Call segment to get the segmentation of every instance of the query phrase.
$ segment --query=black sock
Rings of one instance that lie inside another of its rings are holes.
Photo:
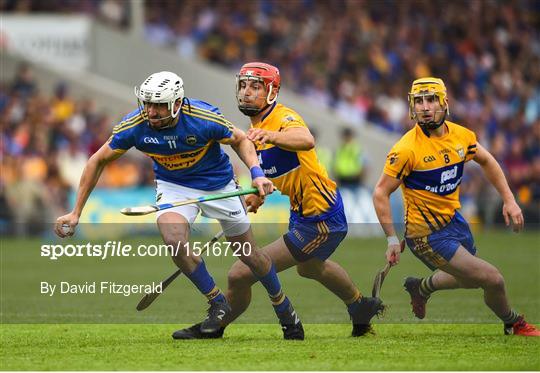
[[[506,326],[511,326],[517,322],[519,320],[520,316],[517,312],[512,309],[511,309],[509,313],[501,318],[501,319],[505,325]]]

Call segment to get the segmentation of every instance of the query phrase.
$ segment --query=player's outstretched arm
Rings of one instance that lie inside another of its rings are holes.
[[[259,163],[255,148],[252,142],[248,139],[243,131],[235,127],[232,130],[233,133],[231,137],[220,141],[223,143],[231,145],[243,162],[250,170],[253,181],[251,185],[259,190],[259,196],[263,197],[272,193],[274,189],[273,183],[265,177]]]
[[[267,143],[275,145],[286,150],[297,151],[305,151],[314,148],[315,144],[314,138],[307,127],[291,127],[281,131],[271,131],[258,128],[250,128],[247,133],[247,136],[250,141],[261,143],[263,145]]]
[[[524,219],[521,209],[517,203],[507,181],[502,169],[496,160],[484,147],[477,143],[477,150],[473,159],[481,166],[486,176],[499,193],[503,200],[503,208],[502,212],[506,225],[509,226],[512,222],[512,228],[515,232],[519,232],[524,227]]]
[[[115,152],[110,148],[108,143],[106,143],[95,153],[90,158],[87,163],[81,176],[74,209],[69,213],[58,218],[55,225],[55,233],[62,238],[73,235],[74,229],[78,222],[84,206],[91,192],[97,183],[104,168],[108,163],[120,157],[124,153]],[[64,231],[62,227],[63,225],[68,225],[71,229]]]
[[[386,253],[386,260],[393,265],[398,264],[401,251],[400,242],[396,235],[396,232],[393,224],[391,211],[390,196],[400,185],[402,181],[392,177],[383,173],[380,178],[375,187],[373,195],[373,201],[378,219],[387,237],[388,245]]]

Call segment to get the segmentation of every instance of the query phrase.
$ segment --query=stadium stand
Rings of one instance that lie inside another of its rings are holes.
[[[287,86],[313,104],[327,108],[342,122],[347,122],[362,137],[363,128],[375,126],[397,135],[411,128],[405,95],[413,78],[423,75],[434,75],[444,78],[449,89],[451,120],[465,124],[476,132],[480,142],[490,150],[501,164],[529,222],[540,222],[540,4],[535,1],[458,1],[445,4],[445,13],[438,12],[443,1],[402,2],[388,1],[367,2],[355,1],[262,1],[240,2],[202,0],[146,2],[144,35],[149,42],[170,49],[185,59],[203,60],[234,70],[246,60],[258,59],[270,61],[280,67]],[[24,219],[33,219],[24,207],[17,212],[8,207],[13,204],[12,192],[24,187],[36,202],[44,205],[52,217],[66,208],[66,191],[76,185],[78,167],[107,137],[115,117],[99,111],[91,99],[72,99],[68,86],[59,80],[56,92],[50,96],[42,94],[29,66],[21,65],[15,77],[2,76],[0,95],[0,111],[2,115],[2,166],[0,203],[5,207],[3,221],[13,220],[15,214],[26,214]],[[1,12],[30,14],[38,12],[89,14],[119,31],[129,27],[129,2],[111,0],[95,1],[2,1]],[[500,221],[498,199],[475,167],[468,167],[462,192],[464,212],[489,225]],[[148,162],[137,162],[127,159],[107,171],[102,186],[113,187],[148,183]],[[130,180],[116,176],[126,168],[132,169]],[[50,190],[46,199],[41,193],[44,189]]]

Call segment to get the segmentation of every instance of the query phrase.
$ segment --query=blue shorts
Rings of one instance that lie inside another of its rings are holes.
[[[313,258],[317,258],[323,261],[330,257],[345,237],[348,230],[347,222],[341,199],[338,193],[338,201],[331,211],[321,215],[309,217],[301,217],[292,211],[289,222],[289,230],[283,237],[286,244],[293,257],[300,262],[304,262]]]
[[[456,211],[456,212],[450,223],[443,228],[425,237],[417,238],[407,238],[406,241],[408,246],[415,256],[416,256],[427,266],[432,270],[434,270],[448,263],[452,258],[459,247],[462,246],[472,255],[476,255],[476,249],[471,231],[465,219]]]

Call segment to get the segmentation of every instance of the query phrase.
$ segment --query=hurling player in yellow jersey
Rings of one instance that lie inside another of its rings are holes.
[[[289,231],[262,250],[272,258],[278,272],[296,265],[299,275],[318,281],[342,300],[345,304],[353,324],[352,336],[360,336],[369,331],[371,318],[383,310],[382,301],[377,298],[363,297],[346,272],[339,264],[328,259],[347,234],[347,224],[340,195],[335,182],[329,178],[326,171],[317,158],[314,139],[302,118],[294,110],[276,102],[280,87],[280,73],[275,66],[259,62],[244,64],[237,77],[237,98],[240,111],[250,118],[251,126],[246,135],[255,145],[263,171],[281,193],[290,199],[290,214]],[[227,297],[232,308],[230,321],[237,317],[248,308],[251,296],[251,286],[256,280],[246,265],[235,263],[229,273],[229,286]],[[251,197],[245,200],[255,212],[265,200]]]
[[[459,213],[459,187],[462,179],[464,163],[470,160],[476,161],[502,197],[504,203],[502,212],[507,225],[512,224],[515,232],[523,229],[524,221],[522,213],[514,198],[501,168],[493,156],[477,142],[474,132],[447,120],[449,109],[445,85],[441,79],[430,77],[415,80],[408,95],[410,115],[417,124],[397,142],[388,155],[383,173],[375,188],[373,199],[378,218],[388,239],[387,260],[394,265],[399,262],[400,246],[392,222],[389,197],[401,185],[405,206],[405,239],[411,251],[431,269],[438,271],[424,279],[408,277],[404,285],[411,298],[414,315],[421,319],[425,317],[426,302],[434,291],[461,288],[483,288],[485,304],[503,321],[505,334],[540,336],[539,331],[511,308],[508,302],[503,277],[496,267],[477,257],[473,238],[467,223]]]

